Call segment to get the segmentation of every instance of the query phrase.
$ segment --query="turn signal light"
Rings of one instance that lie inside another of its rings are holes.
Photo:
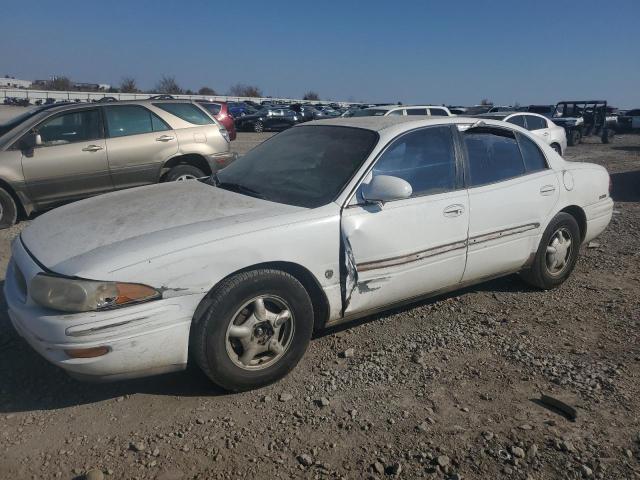
[[[71,358],[93,358],[102,356],[106,354],[110,351],[110,348],[106,346],[102,346],[98,347],[89,348],[81,349],[67,349],[63,351]]]

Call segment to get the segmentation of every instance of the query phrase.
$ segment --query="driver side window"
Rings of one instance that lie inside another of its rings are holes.
[[[104,137],[101,116],[99,110],[81,110],[58,115],[45,121],[38,126],[36,130],[40,134],[42,141],[42,147],[61,145],[78,142],[100,139]]]
[[[370,175],[370,179],[378,175],[395,176],[408,182],[412,188],[412,197],[441,193],[456,189],[456,160],[452,130],[447,126],[426,128],[405,134],[396,139],[387,149],[377,161]]]

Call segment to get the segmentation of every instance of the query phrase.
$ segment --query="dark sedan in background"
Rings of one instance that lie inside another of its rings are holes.
[[[235,125],[237,130],[260,132],[267,131],[279,131],[284,130],[300,122],[301,118],[296,112],[286,107],[268,107],[260,110],[253,114],[243,116],[239,118],[235,119]]]

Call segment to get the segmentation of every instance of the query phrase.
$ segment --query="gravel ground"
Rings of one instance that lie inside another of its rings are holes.
[[[135,478],[139,479],[292,478],[576,479],[581,478],[619,479],[640,478],[640,350],[638,346],[640,314],[640,136],[625,135],[608,146],[593,142],[569,149],[566,157],[604,164],[612,172],[616,213],[608,230],[583,251],[573,276],[559,289],[548,292],[532,291],[514,275],[371,318],[318,336],[297,369],[283,381],[259,391],[230,395],[216,390],[198,370],[115,384],[91,384],[76,382],[40,358],[13,331],[4,312],[0,315],[0,478]],[[563,400],[578,411],[574,422],[539,403],[541,392]],[[11,240],[26,222],[0,233],[0,269],[4,272]],[[242,153],[269,135],[241,133],[233,148]]]

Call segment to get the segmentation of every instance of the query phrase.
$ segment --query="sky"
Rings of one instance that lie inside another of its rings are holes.
[[[640,0],[468,0],[270,1],[126,0],[106,2],[29,0],[0,6],[0,75],[8,74],[23,79],[41,79],[63,74],[75,81],[118,85],[126,75],[135,78],[140,88],[151,89],[163,75],[174,76],[182,88],[196,90],[206,85],[223,94],[235,83],[258,85],[266,96],[301,97],[307,90],[317,91],[323,100],[471,105],[487,98],[497,104],[555,103],[560,100],[604,99],[621,108],[640,107],[640,45],[637,34],[640,21]]]

